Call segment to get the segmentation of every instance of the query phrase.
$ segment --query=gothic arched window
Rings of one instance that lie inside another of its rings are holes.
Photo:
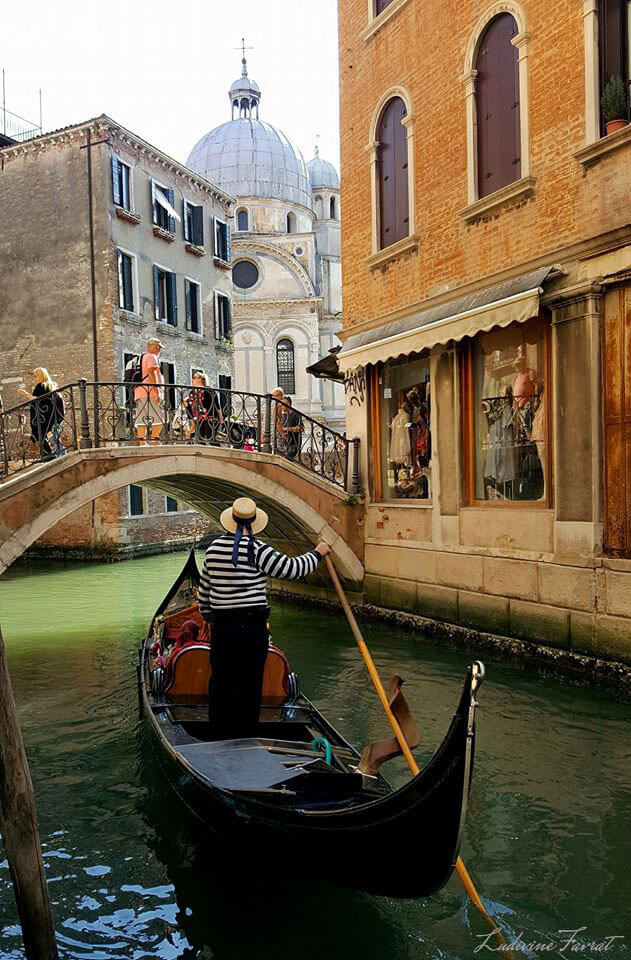
[[[286,337],[278,341],[276,350],[277,358],[277,381],[278,387],[282,389],[285,394],[290,395],[295,395],[295,377],[294,354],[294,346],[292,341]]]
[[[244,209],[240,209],[237,214],[237,231],[246,231],[249,229],[248,218],[248,211]]]
[[[521,178],[520,94],[519,85],[519,51],[511,41],[519,33],[516,21],[510,13],[502,13],[491,20],[480,39],[475,64],[477,74],[476,89],[478,165],[478,197],[482,198]]]
[[[378,126],[378,177],[379,199],[379,247],[383,249],[409,235],[408,154],[407,130],[403,123],[406,116],[406,107],[401,97],[394,97],[386,103],[381,115]]]

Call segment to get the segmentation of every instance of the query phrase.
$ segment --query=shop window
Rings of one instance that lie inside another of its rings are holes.
[[[431,400],[429,358],[418,358],[388,363],[377,372],[375,387],[378,397],[375,407],[380,454],[377,466],[379,477],[375,476],[375,494],[378,499],[405,500],[427,500],[431,498],[431,468],[432,444],[430,420]]]
[[[515,19],[509,13],[503,13],[493,19],[486,28],[480,40],[475,66],[477,72],[476,93],[478,151],[478,197],[482,198],[521,178],[519,70],[519,52],[512,42],[518,31]]]
[[[468,459],[466,473],[470,502],[509,503],[531,501],[547,504],[549,497],[549,446],[547,412],[549,402],[547,380],[547,329],[544,321],[533,321],[523,325],[518,324],[479,335],[470,343],[467,354],[463,395],[465,399],[465,448]]]

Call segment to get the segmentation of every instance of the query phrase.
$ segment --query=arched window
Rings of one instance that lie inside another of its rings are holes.
[[[286,337],[278,341],[276,350],[277,358],[277,385],[288,395],[295,395],[295,389],[294,345],[292,341]]]
[[[323,219],[323,198],[319,195],[314,198],[314,200],[316,219],[320,220]]]
[[[407,131],[402,122],[406,116],[405,104],[401,98],[395,97],[387,103],[381,115],[378,132],[379,208],[380,245],[382,249],[409,235],[408,167]]]
[[[292,212],[287,213],[287,233],[291,233],[296,232],[296,215]]]
[[[476,85],[477,139],[477,170],[478,198],[482,198],[521,178],[520,92],[519,81],[519,51],[511,41],[519,34],[516,22],[511,14],[502,13],[490,21],[480,39],[475,64],[477,74]]]
[[[330,199],[330,219],[334,220],[335,218],[336,220],[336,208],[335,197],[332,196]]]
[[[238,231],[246,231],[249,229],[248,220],[248,211],[244,209],[240,209],[237,214],[237,227]]]

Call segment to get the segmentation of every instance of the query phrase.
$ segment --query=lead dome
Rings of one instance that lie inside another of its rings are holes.
[[[307,165],[312,189],[339,189],[340,185],[338,172],[333,164],[321,158],[319,154],[319,149],[316,145],[314,157],[309,161]]]
[[[261,92],[257,84],[249,78],[244,57],[241,77],[231,85],[229,93],[233,119],[209,131],[193,146],[186,165],[236,198],[250,197],[267,198],[298,204],[312,210],[313,206],[309,173],[301,151],[276,127],[259,119],[258,114]]]

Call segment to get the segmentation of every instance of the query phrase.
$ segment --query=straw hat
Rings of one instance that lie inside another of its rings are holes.
[[[252,520],[251,527],[252,531],[255,535],[260,532],[267,526],[268,520],[268,516],[266,512],[256,506],[255,502],[250,498],[242,497],[234,500],[233,504],[222,512],[220,516],[220,522],[224,529],[230,533],[235,533],[239,522]]]

